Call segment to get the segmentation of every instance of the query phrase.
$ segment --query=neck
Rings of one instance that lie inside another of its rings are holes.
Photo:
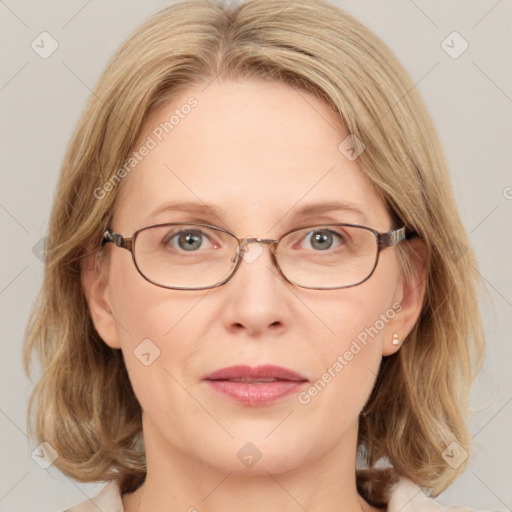
[[[137,491],[123,496],[124,512],[161,512],[171,510],[180,510],[190,512],[215,512],[221,510],[243,510],[247,512],[295,512],[303,510],[310,512],[336,511],[341,512],[369,512],[378,510],[369,506],[357,493],[355,478],[355,465],[357,434],[357,424],[344,436],[337,445],[321,456],[302,461],[297,454],[297,463],[283,471],[269,471],[263,463],[264,457],[249,471],[240,464],[229,468],[207,464],[170,446],[152,430],[153,426],[146,424],[144,430],[147,466],[148,470],[145,482]]]

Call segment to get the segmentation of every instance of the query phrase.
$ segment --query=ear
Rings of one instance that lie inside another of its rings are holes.
[[[108,295],[107,260],[107,256],[103,253],[96,252],[87,256],[82,266],[81,282],[83,287],[92,321],[98,333],[104,342],[113,349],[121,349],[116,322],[111,309]]]
[[[382,355],[387,356],[396,353],[405,339],[413,329],[422,311],[426,287],[426,276],[428,256],[428,251],[425,242],[419,238],[413,238],[407,242],[408,245],[407,250],[411,263],[411,275],[404,276],[398,286],[396,292],[395,301],[401,305],[401,309],[397,311],[396,316],[390,321],[386,330],[386,338],[383,343],[383,350]],[[398,339],[398,344],[393,344],[393,336],[396,332]]]

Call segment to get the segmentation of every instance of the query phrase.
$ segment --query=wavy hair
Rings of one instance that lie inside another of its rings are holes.
[[[442,452],[454,440],[470,451],[470,436],[467,429],[469,388],[483,360],[484,340],[478,305],[479,279],[475,259],[455,205],[445,159],[431,119],[407,71],[377,36],[342,9],[321,0],[249,0],[242,2],[191,0],[169,6],[152,16],[124,42],[105,69],[79,121],[64,158],[50,221],[44,281],[27,328],[24,350],[25,371],[30,375],[32,355],[37,354],[42,373],[33,391],[28,412],[30,431],[41,441],[48,441],[60,455],[54,464],[67,475],[79,481],[120,480],[123,493],[135,489],[144,479],[146,468],[141,432],[141,410],[130,383],[121,352],[107,347],[93,327],[81,281],[83,256],[98,248],[100,239],[112,216],[120,185],[98,199],[98,191],[124,164],[149,113],[191,85],[207,84],[219,77],[233,79],[257,77],[284,83],[320,97],[339,116],[348,131],[365,143],[365,149],[357,161],[383,199],[396,225],[404,224],[424,240],[428,253],[425,302],[417,323],[397,354],[383,359],[374,390],[360,417],[359,446],[367,471],[358,471],[358,491],[372,504],[384,503],[385,488],[400,473],[437,496],[465,469],[465,463],[454,471],[443,459]],[[406,241],[396,250],[404,271],[411,270],[412,251]],[[386,460],[392,468],[384,474],[373,469],[378,461]]]

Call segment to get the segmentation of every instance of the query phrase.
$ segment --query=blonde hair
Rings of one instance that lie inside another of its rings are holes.
[[[167,7],[144,23],[119,49],[105,70],[77,126],[63,161],[49,228],[50,247],[47,254],[44,283],[27,330],[24,354],[26,373],[30,372],[32,352],[37,352],[43,371],[29,404],[29,423],[38,439],[50,443],[59,455],[55,464],[62,472],[82,482],[121,478],[123,491],[133,490],[143,480],[146,468],[141,436],[141,409],[133,392],[120,350],[109,349],[94,329],[81,282],[81,258],[97,246],[112,216],[119,186],[97,200],[97,192],[124,164],[150,111],[191,85],[206,84],[219,77],[231,79],[257,77],[276,80],[322,98],[340,117],[349,133],[362,140],[366,147],[357,160],[382,197],[396,225],[404,224],[424,240],[428,251],[425,300],[419,320],[397,354],[384,359],[374,390],[360,418],[359,446],[369,468],[386,459],[394,469],[385,480],[393,481],[393,474],[402,474],[438,495],[466,468],[453,469],[443,460],[442,451],[455,440],[469,451],[470,437],[466,426],[469,388],[483,358],[483,335],[478,306],[478,275],[472,250],[455,206],[443,153],[432,123],[413,82],[391,51],[369,30],[339,8],[322,1],[251,0],[231,4],[192,0]],[[386,484],[374,471],[358,473],[358,489],[370,503],[383,503]],[[406,241],[397,251],[404,270],[411,269],[412,252]]]

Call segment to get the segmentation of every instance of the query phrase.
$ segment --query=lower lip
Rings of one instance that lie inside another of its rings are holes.
[[[278,400],[296,392],[307,383],[304,381],[289,381],[283,380],[271,382],[264,382],[260,383],[254,382],[238,382],[223,380],[206,381],[215,391],[244,405],[253,406],[257,406],[268,405]]]

